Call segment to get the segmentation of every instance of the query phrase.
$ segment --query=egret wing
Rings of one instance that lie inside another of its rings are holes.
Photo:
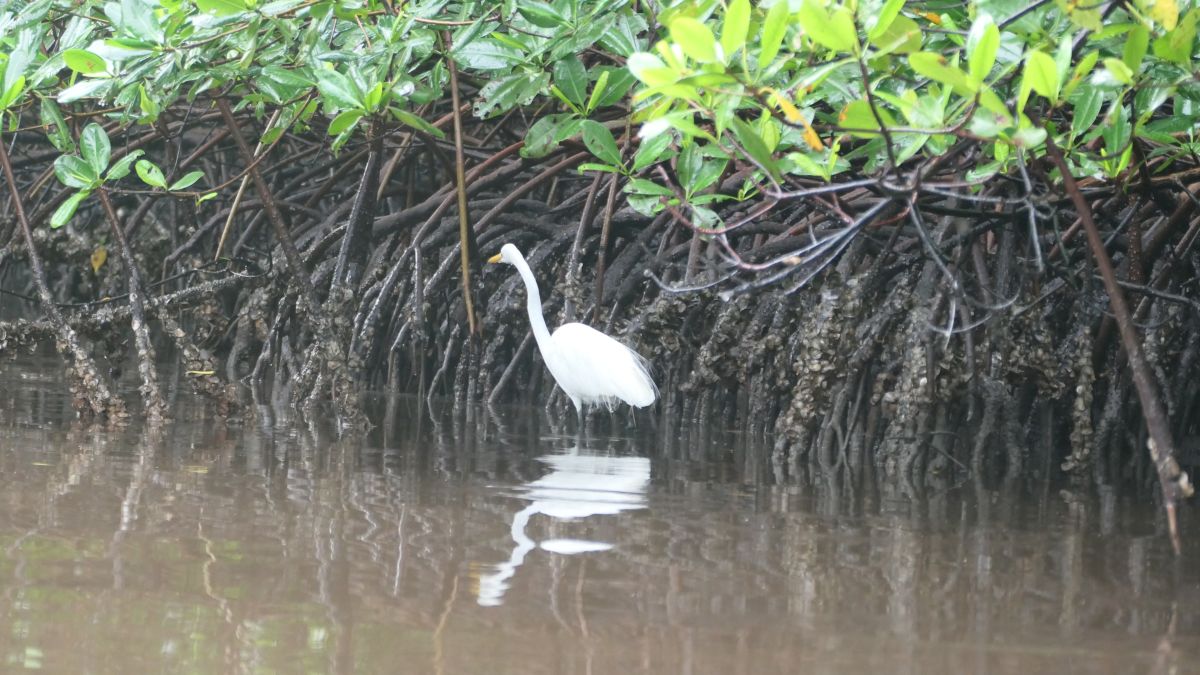
[[[552,335],[557,361],[552,371],[561,386],[568,395],[574,395],[588,403],[605,403],[611,405],[616,398],[636,407],[644,407],[653,403],[657,395],[657,389],[649,373],[646,360],[629,348],[606,334],[580,323],[568,323],[558,328]]]

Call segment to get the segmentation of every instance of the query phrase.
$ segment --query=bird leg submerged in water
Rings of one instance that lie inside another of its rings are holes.
[[[529,319],[539,351],[556,382],[575,406],[581,431],[585,420],[582,406],[603,403],[611,410],[618,400],[638,408],[650,406],[656,399],[658,391],[649,373],[647,361],[634,351],[606,334],[580,323],[566,323],[550,334],[545,322],[539,290],[531,269],[520,251],[513,244],[504,244],[499,254],[489,259],[489,263],[505,262],[516,267],[526,286]]]
[[[581,445],[585,434],[586,417],[581,407],[576,407],[577,417],[577,437]]]
[[[627,431],[639,429],[637,410],[632,407],[624,409],[609,409],[607,417],[596,414],[597,408],[585,406],[576,409],[578,436],[582,439],[585,434],[593,433],[598,426],[612,433],[617,433],[623,430]],[[652,429],[657,427],[653,424],[655,418],[650,418]]]

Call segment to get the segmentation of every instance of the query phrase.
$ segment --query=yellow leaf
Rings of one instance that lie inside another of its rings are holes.
[[[215,374],[215,370],[188,370],[185,374],[196,376],[207,376]]]
[[[90,257],[91,265],[94,273],[98,274],[99,270],[105,263],[107,259],[107,250],[105,246],[101,245],[93,251]]]
[[[825,149],[822,141],[818,134],[808,122],[802,118],[802,121],[806,129],[804,133],[803,138],[810,148],[817,151],[821,151]]]
[[[1179,9],[1177,0],[1155,0],[1153,5],[1148,12],[1151,19],[1160,25],[1167,31],[1171,31],[1175,29],[1178,21]]]
[[[764,88],[759,92],[769,94],[771,100],[782,112],[788,123],[793,124],[801,124],[805,127],[804,139],[811,149],[819,151],[825,148],[819,136],[808,121],[801,113],[799,109],[780,92],[770,88]]]
[[[799,111],[783,94],[776,90],[769,88],[764,88],[762,91],[770,94],[770,99],[783,113],[786,120],[790,123],[795,123],[803,119]]]

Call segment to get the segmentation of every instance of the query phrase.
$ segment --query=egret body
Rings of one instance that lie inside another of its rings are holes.
[[[532,271],[520,251],[513,244],[505,244],[499,254],[489,259],[489,263],[505,262],[516,267],[526,286],[528,315],[539,350],[547,367],[557,383],[571,400],[581,417],[584,405],[603,403],[611,410],[618,400],[639,408],[651,405],[657,397],[657,388],[649,374],[645,360],[637,353],[608,335],[581,323],[566,323],[550,333],[544,320],[539,290]]]

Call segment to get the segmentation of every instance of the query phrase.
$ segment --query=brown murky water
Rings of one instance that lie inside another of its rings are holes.
[[[342,442],[308,420],[261,409],[259,417],[222,422],[191,400],[178,400],[175,423],[159,433],[92,430],[72,421],[56,368],[44,361],[25,366],[4,361],[0,374],[0,669],[61,672],[630,673],[1131,673],[1195,671],[1200,652],[1200,527],[1184,512],[1185,562],[1174,561],[1153,511],[1130,494],[1046,488],[1000,491],[973,484],[933,487],[914,497],[864,481],[777,480],[764,449],[737,435],[696,430],[684,441],[645,427],[621,437],[594,436],[581,443],[551,430],[541,409],[512,409],[455,424],[453,411],[419,411],[413,399],[392,400],[386,423],[364,441]]]

